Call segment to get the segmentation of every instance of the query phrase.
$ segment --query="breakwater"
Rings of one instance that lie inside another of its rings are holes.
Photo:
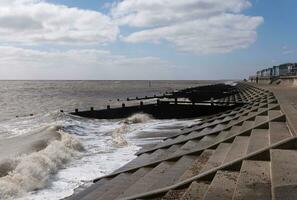
[[[228,110],[247,103],[242,99],[240,97],[236,98],[231,94],[239,94],[238,88],[234,86],[223,84],[213,84],[215,85],[210,85],[198,87],[193,87],[169,93],[164,94],[160,96],[155,95],[153,96],[138,97],[132,98],[127,98],[127,101],[135,101],[127,107],[126,104],[122,103],[121,107],[112,107],[109,105],[104,109],[96,110],[92,107],[86,111],[81,111],[77,109],[73,112],[71,114],[89,118],[104,119],[115,119],[128,117],[136,113],[145,113],[150,115],[157,119],[167,119],[174,118],[178,119],[183,118],[190,118],[210,115]]]
[[[94,180],[94,184],[85,190],[68,199],[205,199],[294,199],[297,193],[295,186],[297,182],[296,174],[297,168],[296,162],[297,142],[295,133],[296,127],[295,116],[297,109],[293,107],[288,108],[288,103],[296,102],[294,94],[289,93],[283,88],[261,88],[241,83],[236,86],[239,92],[228,97],[232,99],[241,99],[248,103],[221,113],[207,117],[198,123],[184,128],[168,137],[156,145],[141,149],[137,154],[137,158],[107,176],[99,177]]]

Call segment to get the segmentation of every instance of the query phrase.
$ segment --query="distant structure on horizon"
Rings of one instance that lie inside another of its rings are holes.
[[[289,78],[295,76],[297,76],[297,63],[287,63],[276,66],[272,66],[274,67],[264,69],[256,72],[256,75],[250,76],[249,78],[250,82],[260,82],[271,83],[281,78]]]

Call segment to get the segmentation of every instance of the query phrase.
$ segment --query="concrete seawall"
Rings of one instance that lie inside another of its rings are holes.
[[[238,100],[246,102],[244,105],[238,106],[205,118],[200,122],[190,127],[186,127],[168,137],[162,142],[150,147],[141,149],[137,154],[137,158],[107,176],[95,178],[93,185],[83,191],[68,198],[69,199],[179,199],[201,199],[205,200],[224,199],[232,200],[247,199],[276,200],[293,199],[297,196],[297,140],[296,135],[297,125],[297,89],[278,86],[243,84],[241,83],[236,86],[239,92],[216,100],[222,102],[230,100]]]
[[[274,85],[291,86],[297,86],[297,76],[281,76],[279,77],[259,77],[258,80],[258,84],[263,84],[270,85],[270,84]],[[256,79],[253,79],[253,83],[256,83]]]

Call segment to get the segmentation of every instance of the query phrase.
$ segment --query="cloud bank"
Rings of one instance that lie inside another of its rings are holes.
[[[11,47],[2,47],[0,49],[0,79],[28,79],[65,80],[104,79],[102,80],[110,79],[114,80],[123,79],[146,79],[149,77],[154,77],[151,79],[169,79],[173,76],[172,71],[173,65],[156,57],[145,57],[135,58],[119,55],[115,55],[108,51],[92,49],[73,49],[65,51],[53,50],[55,51],[45,51]]]
[[[115,54],[111,51],[102,50],[104,46],[114,43],[121,45],[125,42],[123,46],[146,42],[162,44],[164,41],[174,45],[178,51],[199,54],[225,53],[248,47],[256,41],[257,35],[257,29],[263,21],[263,17],[243,15],[242,11],[252,6],[249,0],[129,0],[113,1],[104,8],[108,10],[106,14],[100,12],[51,3],[46,0],[0,0],[0,79],[149,79],[173,79],[180,68],[166,60],[148,55],[140,57],[125,56],[125,49],[121,49],[123,55]]]
[[[76,8],[72,8],[62,5],[51,4],[45,1],[35,0],[2,0],[0,4],[0,43],[31,43],[35,44],[46,43],[53,43],[57,44],[61,43],[65,44],[86,43],[94,43],[99,44],[109,42],[116,40],[119,30],[118,26],[107,16],[98,12]]]
[[[130,43],[151,42],[157,43],[164,40],[174,44],[178,50],[185,52],[189,52],[197,54],[220,53],[230,52],[234,50],[248,47],[256,41],[257,35],[256,29],[263,21],[263,17],[253,17],[240,14],[243,10],[251,6],[251,3],[247,0],[180,0],[152,0],[148,1],[136,0],[124,0],[113,4],[111,14],[113,18],[119,25],[124,26],[136,27],[143,30],[134,32],[124,37],[123,40]]]

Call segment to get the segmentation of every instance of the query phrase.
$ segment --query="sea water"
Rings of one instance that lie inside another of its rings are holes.
[[[201,82],[189,81],[154,81],[149,84],[145,81],[2,81],[0,88],[1,95],[0,108],[2,114],[0,119],[0,199],[62,199],[74,193],[77,188],[90,185],[95,178],[108,174],[135,158],[135,153],[144,145],[160,142],[168,132],[174,132],[185,126],[189,126],[200,121],[196,119],[188,120],[177,120],[173,119],[163,120],[157,120],[146,114],[139,113],[124,119],[105,120],[87,119],[59,112],[60,109],[73,110],[77,107],[86,108],[90,106],[103,107],[107,104],[116,103],[118,98],[122,99],[133,96],[153,95],[167,91],[201,84]]]

